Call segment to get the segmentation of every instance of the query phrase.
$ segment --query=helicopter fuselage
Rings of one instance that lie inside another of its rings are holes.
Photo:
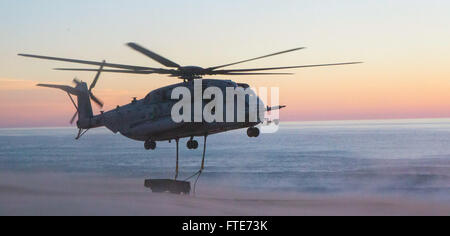
[[[245,110],[246,120],[239,122],[237,119],[232,121],[225,119],[226,111],[223,113],[224,119],[220,121],[215,120],[211,122],[207,122],[203,119],[199,122],[195,122],[194,120],[178,122],[174,121],[172,114],[172,108],[180,99],[172,99],[172,91],[176,88],[186,88],[190,91],[194,91],[194,80],[172,85],[151,91],[145,98],[139,100],[135,99],[129,104],[122,106],[117,106],[117,108],[92,117],[87,124],[77,124],[83,128],[94,128],[104,126],[116,134],[118,132],[131,139],[141,141],[162,141],[190,137],[209,135],[242,128],[253,127],[263,122],[265,109],[264,104],[260,98],[255,95],[248,96],[256,96],[258,102],[257,107],[257,120],[249,120],[249,113],[252,110],[250,106],[247,98],[245,102]],[[248,88],[249,86],[245,84],[238,84],[230,80],[224,80],[204,79],[200,80],[202,85],[202,91],[210,87],[216,87],[226,95],[226,88]],[[238,114],[236,102],[233,98],[234,108],[232,117],[236,118]],[[202,110],[210,100],[202,100]],[[226,107],[230,102],[223,98],[223,107]],[[194,107],[192,104],[192,119],[194,116]]]

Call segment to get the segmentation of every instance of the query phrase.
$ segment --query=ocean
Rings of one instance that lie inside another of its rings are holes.
[[[198,192],[202,189],[202,183],[241,191],[322,194],[328,195],[333,194],[397,195],[426,200],[450,201],[450,119],[421,119],[416,120],[331,121],[323,122],[291,122],[281,123],[279,132],[271,134],[263,134],[258,138],[248,138],[245,130],[241,130],[209,136],[206,155],[206,168],[198,183]],[[175,169],[175,143],[159,142],[156,150],[151,151],[144,150],[143,143],[127,139],[119,134],[114,134],[103,128],[89,131],[78,141],[74,139],[77,130],[73,128],[11,128],[0,130],[0,171],[11,173],[52,173],[87,174],[124,178],[173,178]],[[187,139],[180,141],[180,179],[186,178],[198,170],[201,160],[203,138],[198,138],[200,148],[196,150],[187,150],[186,145]]]

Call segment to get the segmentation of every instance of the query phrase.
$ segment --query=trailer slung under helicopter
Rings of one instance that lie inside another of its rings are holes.
[[[146,188],[150,188],[153,192],[158,193],[167,192],[175,194],[183,194],[187,195],[190,194],[191,188],[190,182],[186,181],[181,181],[170,179],[147,179],[144,184]]]

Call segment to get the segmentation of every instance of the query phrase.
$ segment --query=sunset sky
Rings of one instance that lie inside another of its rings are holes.
[[[307,47],[307,49],[240,65],[233,68],[244,68],[300,65],[354,61],[364,61],[364,64],[339,67],[296,69],[285,71],[296,73],[292,76],[213,77],[247,83],[255,87],[279,87],[281,103],[289,106],[280,114],[284,121],[321,120],[340,120],[450,117],[450,1],[425,0],[421,1],[404,0],[306,1],[149,1],[145,0],[113,1],[1,0],[0,5],[0,127],[67,126],[74,110],[66,94],[60,91],[35,87],[36,83],[70,84],[74,77],[90,82],[95,73],[52,71],[57,67],[83,67],[82,65],[17,57],[17,52],[111,62],[156,67],[162,66],[125,46],[126,42],[136,42],[182,65],[214,66],[296,47]],[[104,73],[95,90],[95,94],[105,102],[105,110],[130,102],[134,95],[141,99],[151,90],[180,81],[160,75],[125,75]]]

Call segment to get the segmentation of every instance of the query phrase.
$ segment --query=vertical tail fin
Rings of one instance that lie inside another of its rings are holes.
[[[93,112],[88,90],[87,85],[85,82],[79,82],[75,80],[73,81],[76,81],[76,88],[81,92],[77,97],[77,102],[78,106],[77,110],[78,116],[77,127],[82,129],[86,129],[90,128],[90,121],[93,116]]]
[[[40,84],[36,85],[42,87],[54,88],[62,90],[68,93],[69,96],[76,110],[76,112],[71,121],[72,124],[75,119],[78,114],[78,120],[77,124],[78,128],[82,128],[85,129],[89,128],[89,121],[93,116],[93,112],[89,94],[89,91],[85,82],[82,82],[75,80],[76,86],[72,87],[64,85]],[[77,96],[77,102],[74,101],[71,95]]]
[[[72,118],[70,123],[73,123],[77,115],[78,115],[77,127],[81,130],[82,129],[87,129],[91,128],[91,119],[94,117],[91,103],[91,99],[98,105],[103,108],[103,102],[92,93],[92,91],[95,86],[104,67],[105,61],[103,61],[94,79],[89,88],[85,82],[80,81],[75,78],[73,81],[76,85],[75,87],[72,87],[64,85],[38,84],[37,86],[59,89],[65,91],[69,96],[73,104],[76,109],[76,112]],[[74,100],[71,95],[77,96],[77,104]]]

